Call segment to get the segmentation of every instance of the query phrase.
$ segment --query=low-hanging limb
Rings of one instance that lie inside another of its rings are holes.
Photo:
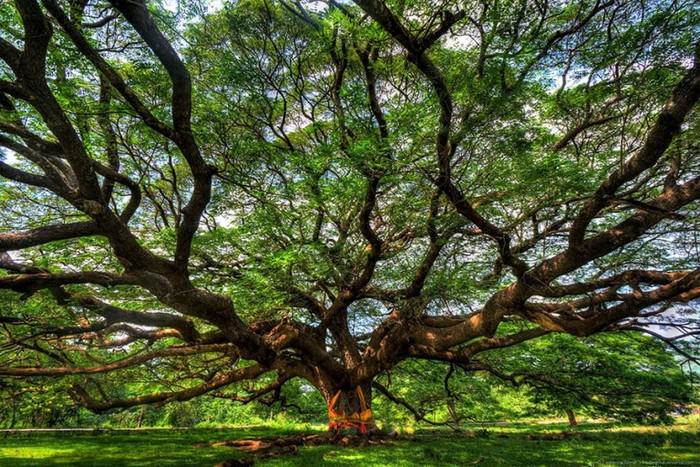
[[[409,402],[405,399],[392,393],[387,387],[377,381],[372,383],[372,387],[394,404],[401,406],[410,412],[416,422],[424,422],[434,426],[447,426],[456,430],[459,428],[450,422],[437,422],[427,417],[425,413],[417,409]]]
[[[71,390],[71,396],[87,408],[95,412],[104,412],[118,408],[126,408],[146,404],[161,404],[176,401],[184,401],[236,382],[257,377],[270,370],[260,365],[254,364],[242,368],[217,374],[202,384],[178,391],[155,393],[131,398],[99,400],[90,395],[85,389],[79,386],[74,386]]]
[[[213,352],[218,353],[231,354],[232,351],[235,352],[235,348],[229,344],[210,344],[208,345],[195,345],[173,346],[151,352],[141,353],[123,358],[103,365],[90,367],[0,367],[0,375],[13,376],[53,376],[82,375],[104,373],[138,365],[156,359],[172,357],[180,357]]]

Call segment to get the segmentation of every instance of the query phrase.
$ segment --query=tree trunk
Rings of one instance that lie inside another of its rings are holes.
[[[566,409],[566,413],[568,418],[569,426],[573,427],[577,425],[577,421],[575,417],[575,415],[572,409]]]
[[[375,423],[371,408],[371,382],[351,388],[341,388],[332,393],[327,401],[328,407],[329,427],[329,431],[338,432],[345,430],[355,433],[368,434],[376,429]]]

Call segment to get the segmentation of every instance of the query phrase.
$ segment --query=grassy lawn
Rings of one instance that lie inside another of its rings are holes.
[[[387,446],[357,448],[326,446],[303,448],[298,455],[272,459],[256,464],[264,466],[315,465],[362,466],[412,465],[459,466],[470,465],[491,466],[586,465],[700,465],[700,426],[695,423],[678,423],[672,427],[649,427],[590,424],[580,426],[573,437],[561,440],[537,440],[537,435],[560,432],[566,426],[555,424],[516,424],[489,428],[485,433],[479,429],[463,434],[444,432],[419,431],[412,440],[398,440]],[[286,434],[296,431],[268,427],[227,429],[159,430],[138,432],[34,434],[0,435],[0,465],[13,467],[62,465],[91,466],[158,465],[207,466],[242,455],[227,447],[196,448],[195,443]]]

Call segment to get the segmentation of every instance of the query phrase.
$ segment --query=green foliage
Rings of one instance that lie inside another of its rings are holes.
[[[555,334],[526,343],[522,346],[489,354],[489,362],[501,371],[512,374],[514,384],[525,385],[536,403],[540,404],[550,411],[561,413],[564,409],[581,410],[591,416],[650,423],[671,422],[671,415],[698,397],[693,392],[692,379],[694,375],[685,374],[675,357],[658,341],[642,334],[602,334],[580,339],[567,335]]]
[[[165,2],[148,2],[157,22],[187,64],[193,83],[193,131],[204,158],[216,169],[212,197],[192,247],[191,283],[231,299],[235,313],[248,323],[291,317],[304,324],[318,319],[298,297],[330,302],[368,262],[367,238],[358,222],[372,174],[382,174],[370,225],[385,242],[366,294],[348,307],[349,326],[354,337],[372,330],[396,304],[373,297],[372,291],[406,288],[416,277],[433,231],[440,235],[440,250],[419,297],[426,316],[445,310],[460,316],[480,307],[513,277],[491,274],[499,254],[492,239],[473,235],[472,227],[436,190],[435,136],[441,107],[434,92],[388,33],[362,14],[347,15],[338,6],[315,14],[312,28],[282,4],[263,0],[240,0],[208,10],[204,1],[178,2],[178,13],[167,10]],[[547,42],[571,26],[594,2],[556,2],[541,24],[525,17],[529,3],[463,2],[458,5],[487,26],[476,32],[467,18],[427,51],[450,89],[455,117],[451,131],[461,137],[449,164],[454,181],[479,213],[513,237],[513,244],[535,241],[521,256],[533,264],[566,246],[560,231],[537,239],[538,228],[571,217],[572,210],[640,145],[652,119],[687,67],[699,20],[696,10],[673,1],[621,2],[610,25],[602,14],[562,43]],[[691,379],[663,345],[637,334],[612,333],[583,339],[557,334],[487,353],[483,360],[497,371],[468,373],[441,363],[407,360],[377,378],[396,395],[417,408],[425,423],[461,423],[547,416],[571,409],[588,417],[667,423],[676,410],[696,400]],[[253,391],[272,381],[269,373],[251,385],[233,385],[215,397],[98,416],[75,408],[66,394],[75,382],[117,398],[186,387],[218,372],[208,356],[197,355],[177,364],[167,358],[112,373],[61,380],[0,378],[0,401],[12,409],[0,412],[1,426],[216,426],[279,419],[281,423],[325,420],[324,401],[309,385],[293,379],[283,388],[284,404],[242,406],[224,398]],[[108,164],[107,140],[99,118],[106,115],[118,140],[119,172],[139,184],[144,201],[128,224],[145,248],[171,258],[187,200],[193,189],[189,166],[173,143],[150,130],[114,90],[109,104],[100,101],[100,76],[63,34],[55,34],[47,61],[49,85],[93,160]],[[53,348],[32,335],[50,327],[94,324],[99,317],[80,307],[58,303],[48,289],[21,297],[1,289],[2,317],[22,322],[0,336],[0,356],[11,355],[13,366],[88,366],[180,343],[174,338],[139,342],[116,348],[87,348],[78,337],[62,348]],[[675,246],[639,240],[572,273],[570,279],[607,276],[629,268],[688,270],[697,266],[698,203],[686,207],[681,226],[649,233]],[[171,94],[167,71],[139,46],[134,29],[114,22],[114,37],[98,31],[84,33],[159,120],[169,122]],[[64,200],[43,190],[0,178],[0,234],[89,219]],[[21,251],[21,260],[51,272],[84,270],[122,272],[124,264],[104,237],[95,236],[55,242]],[[696,172],[700,119],[693,113],[656,171],[633,194],[643,200],[662,192],[666,167],[681,160],[685,177]],[[100,298],[129,312],[172,312],[147,291],[131,286],[99,288]],[[436,22],[434,2],[393,0],[385,2],[412,33],[423,34],[426,17]],[[388,136],[384,139],[370,104],[361,52],[377,53],[372,64]],[[374,392],[374,410],[385,427],[416,424],[413,415]],[[8,2],[0,2],[0,27],[4,40],[21,42],[21,20]],[[629,205],[610,205],[591,226],[589,235],[627,218]],[[55,141],[38,114],[24,105],[18,112],[28,129]],[[124,210],[130,195],[118,185],[112,203],[116,211]],[[68,284],[65,289],[75,295],[96,293],[95,286]],[[336,60],[345,60],[342,87],[335,89]],[[35,173],[37,166],[20,157],[11,165]],[[425,447],[424,459],[444,462],[439,451]],[[215,332],[214,325],[192,318],[202,333]],[[557,141],[582,125],[571,141],[556,150]],[[15,115],[3,110],[0,123],[11,122]],[[485,49],[473,45],[477,32]],[[0,79],[12,75],[2,64]],[[521,329],[507,324],[500,333]],[[120,337],[113,331],[101,339]]]
[[[489,353],[488,363],[497,369],[498,376],[484,372],[464,372],[460,368],[424,361],[406,361],[377,380],[421,413],[422,420],[417,420],[413,413],[387,399],[375,388],[372,407],[379,424],[386,428],[428,426],[432,423],[460,426],[473,422],[482,423],[559,416],[567,409],[573,410],[579,418],[596,418],[643,423],[670,423],[693,402],[698,400],[698,394],[693,392],[693,378],[697,379],[697,374],[685,374],[672,355],[653,339],[639,334],[607,334],[584,339],[555,333],[524,345]],[[0,425],[7,427],[60,427],[83,426],[126,427],[169,427],[222,426],[289,421],[293,423],[309,422],[322,423],[326,421],[325,404],[319,394],[308,385],[295,379],[283,387],[283,403],[242,405],[225,398],[210,397],[158,407],[140,407],[104,415],[95,415],[74,406],[66,394],[68,385],[45,379],[42,384],[14,382],[3,388],[3,394],[19,394],[14,398],[3,398],[8,409],[0,418]],[[132,384],[123,396],[142,394],[145,388]],[[227,392],[234,394],[241,388],[233,387]]]
[[[379,380],[390,388],[393,394],[407,401],[425,417],[426,421],[459,425],[464,422],[489,422],[563,415],[565,410],[570,409],[580,416],[643,423],[673,423],[672,417],[684,412],[691,403],[698,401],[698,394],[692,385],[698,374],[688,374],[681,369],[676,358],[657,341],[641,334],[604,334],[582,339],[563,334],[553,334],[511,348],[490,352],[486,360],[495,372],[464,372],[457,365],[450,371],[449,366],[428,362],[406,361]],[[375,395],[378,418],[390,426],[404,426],[416,423],[412,414],[388,402],[380,395]]]

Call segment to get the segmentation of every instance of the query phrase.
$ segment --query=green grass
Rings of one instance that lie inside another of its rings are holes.
[[[419,431],[412,440],[397,440],[390,445],[355,448],[335,446],[322,446],[303,448],[298,455],[275,458],[256,464],[261,466],[320,465],[349,466],[359,465],[368,466],[462,466],[467,465],[500,466],[577,465],[700,465],[700,427],[697,422],[665,427],[616,426],[604,424],[586,424],[577,428],[575,437],[557,441],[531,440],[528,435],[562,431],[566,426],[558,424],[514,424],[489,428],[485,433],[477,427],[471,432],[458,434],[442,431]],[[196,443],[230,439],[289,434],[300,430],[262,427],[227,429],[159,430],[136,432],[29,434],[0,435],[0,466],[101,466],[147,465],[207,466],[242,455],[227,447],[195,448]]]

